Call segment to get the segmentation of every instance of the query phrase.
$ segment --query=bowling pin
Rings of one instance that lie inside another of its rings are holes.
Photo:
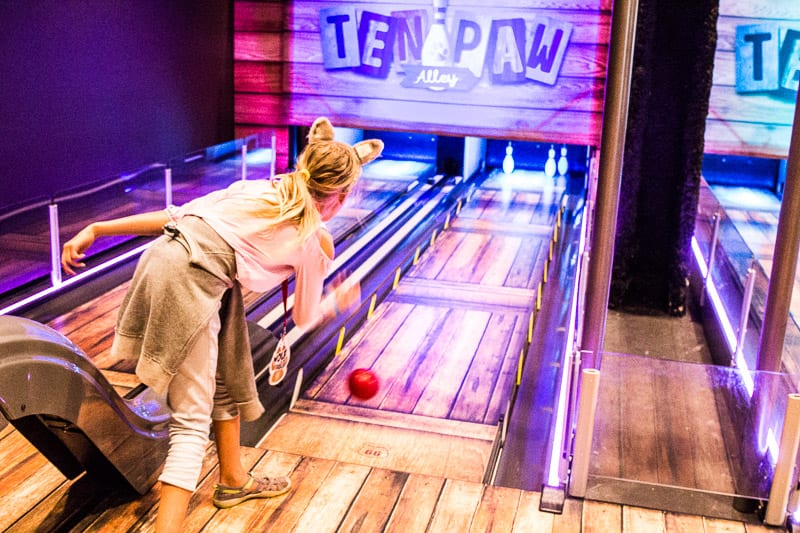
[[[558,161],[557,168],[559,176],[564,177],[567,173],[568,170],[567,149],[565,145],[562,145],[560,154],[561,153],[560,157]]]
[[[552,144],[548,152],[548,158],[545,164],[544,171],[545,175],[551,178],[555,176],[557,168],[557,164],[555,158],[555,150]]]
[[[502,167],[505,174],[510,174],[514,171],[515,163],[512,154],[513,148],[510,140],[505,150],[506,154],[503,160]]]
[[[445,26],[446,11],[448,6],[448,0],[433,0],[434,12],[434,22],[431,26],[422,46],[421,55],[422,66],[446,66],[449,62],[450,51],[449,48],[449,40]]]

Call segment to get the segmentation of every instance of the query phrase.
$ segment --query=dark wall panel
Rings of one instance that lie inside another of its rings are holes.
[[[27,2],[0,2],[0,80],[0,210],[126,172],[233,138],[233,94],[232,2],[88,0],[59,2],[34,0]]]

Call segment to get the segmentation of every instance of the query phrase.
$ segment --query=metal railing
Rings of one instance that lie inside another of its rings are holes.
[[[6,240],[3,274],[3,284],[0,288],[0,297],[9,302],[0,311],[0,315],[12,313],[70,285],[78,283],[142,253],[153,240],[142,243],[131,237],[107,238],[91,247],[87,256],[89,267],[78,275],[64,279],[61,267],[61,237],[68,238],[91,220],[124,216],[160,209],[172,204],[180,190],[182,200],[199,196],[211,190],[224,187],[236,180],[256,177],[275,176],[275,132],[264,132],[210,147],[169,161],[152,163],[132,172],[76,189],[57,193],[48,200],[40,200],[12,209],[0,215],[0,241]],[[212,179],[197,169],[200,165],[225,159],[232,160],[238,155],[239,166],[221,169]],[[247,171],[249,166],[265,169],[259,174]]]

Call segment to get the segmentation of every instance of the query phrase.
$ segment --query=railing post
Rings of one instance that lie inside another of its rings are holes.
[[[582,498],[585,496],[587,487],[594,426],[600,379],[600,370],[589,368],[582,371],[580,386],[576,427],[575,433],[571,473],[569,480],[569,494],[574,497]]]
[[[247,177],[247,165],[246,161],[247,153],[247,140],[245,139],[241,147],[241,179],[246,181]]]
[[[742,351],[749,318],[749,312],[752,300],[755,280],[755,269],[751,266],[748,270],[747,275],[740,313],[739,327],[737,333],[737,340],[732,363],[735,367],[737,359],[742,356]]]
[[[783,526],[786,519],[787,509],[790,494],[793,488],[793,480],[798,448],[800,441],[800,394],[795,393],[788,396],[787,404],[781,437],[778,458],[774,473],[764,520],[767,525]]]
[[[798,91],[796,102],[788,157],[785,187],[780,209],[777,229],[774,246],[773,262],[770,274],[759,343],[757,369],[776,372],[781,371],[781,358],[786,336],[786,330],[790,309],[800,244],[800,224],[798,224],[800,209],[800,91]]]
[[[271,135],[271,150],[270,173],[270,178],[273,178],[275,176],[276,166],[276,135],[274,130]]]
[[[166,207],[172,206],[173,202],[172,177],[171,167],[166,166],[164,172],[165,201]]]
[[[50,249],[51,261],[51,285],[58,288],[62,283],[61,260],[60,231],[58,216],[58,207],[56,203],[50,203],[49,208]]]
[[[706,274],[703,279],[703,289],[700,296],[700,305],[705,306],[706,288],[708,279],[711,275],[712,268],[716,254],[716,250],[718,243],[718,235],[721,216],[718,209],[714,214],[713,219],[713,228],[709,251],[709,256],[706,262],[707,266]]]

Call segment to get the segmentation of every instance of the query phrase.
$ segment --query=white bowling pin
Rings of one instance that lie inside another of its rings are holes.
[[[512,153],[513,153],[513,149],[510,140],[505,150],[506,154],[503,160],[502,167],[505,174],[511,174],[514,170],[515,164]]]
[[[554,177],[556,173],[557,165],[555,158],[555,150],[552,144],[548,152],[548,158],[545,164],[544,171],[545,175],[550,178]]]
[[[568,169],[568,161],[566,156],[567,154],[567,149],[565,145],[562,145],[560,158],[559,158],[557,167],[559,176],[566,176]]]

